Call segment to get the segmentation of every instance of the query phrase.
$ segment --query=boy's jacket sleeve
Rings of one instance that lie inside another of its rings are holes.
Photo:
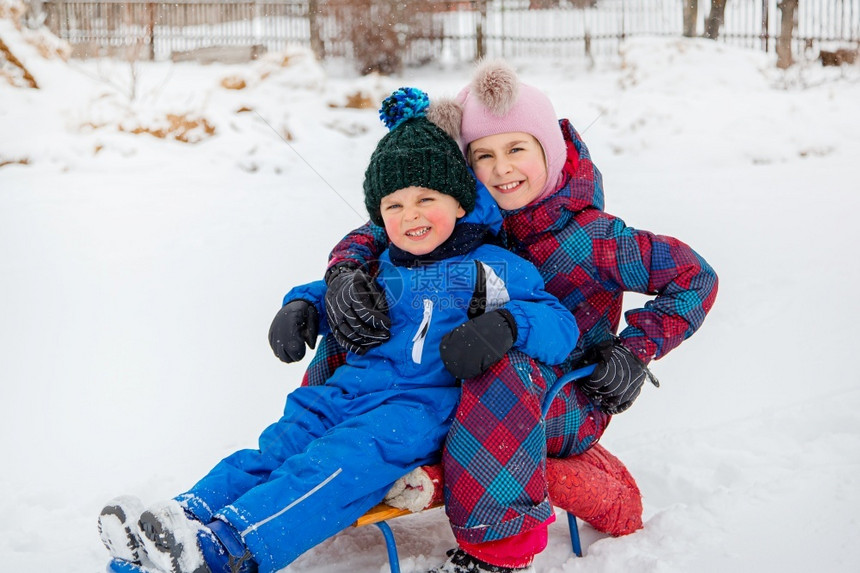
[[[627,311],[624,316],[628,325],[619,335],[624,345],[647,364],[653,358],[659,359],[696,331],[713,305],[718,289],[718,278],[711,266],[689,246],[677,239],[627,227],[623,221],[607,214],[604,240],[595,241],[594,259],[602,280],[610,281],[622,289],[657,296],[643,307]]]
[[[373,268],[379,257],[388,246],[389,241],[384,228],[369,222],[346,235],[334,248],[330,254],[328,268],[332,267],[342,263],[347,263],[358,267]]]
[[[324,300],[327,287],[323,280],[319,280],[307,284],[294,287],[284,296],[282,306],[294,300],[304,300],[315,307],[319,315],[319,335],[326,335],[331,331],[328,323]]]
[[[556,297],[546,292],[544,282],[537,269],[528,261],[508,254],[511,260],[503,270],[507,275],[505,282],[511,300],[502,306],[514,316],[517,328],[517,337],[514,347],[534,358],[547,364],[561,364],[575,348],[579,337],[579,331],[574,317],[570,311],[560,303]]]

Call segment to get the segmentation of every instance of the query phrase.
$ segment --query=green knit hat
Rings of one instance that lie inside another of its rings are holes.
[[[425,111],[429,104],[427,94],[414,88],[401,88],[383,101],[379,115],[390,131],[379,142],[367,168],[364,181],[365,203],[372,222],[383,227],[380,205],[382,198],[400,189],[417,186],[431,189],[454,197],[468,214],[474,207],[476,194],[476,183],[470,173],[457,143],[444,131],[426,118]]]

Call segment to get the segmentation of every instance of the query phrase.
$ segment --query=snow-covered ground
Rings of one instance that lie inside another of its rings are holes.
[[[107,558],[95,528],[101,503],[119,493],[135,493],[150,503],[185,490],[225,454],[254,444],[260,430],[279,416],[285,394],[298,385],[305,364],[283,365],[272,355],[266,340],[269,323],[288,287],[321,276],[328,250],[345,232],[365,221],[360,187],[367,159],[383,130],[374,105],[399,85],[417,85],[433,95],[454,95],[469,77],[469,65],[432,65],[392,78],[358,78],[334,66],[324,69],[297,50],[284,67],[274,60],[233,67],[141,63],[132,82],[128,63],[43,60],[6,29],[6,37],[43,89],[13,88],[0,80],[0,162],[23,161],[0,167],[0,565],[2,571],[92,573],[102,570]],[[634,408],[614,420],[602,442],[631,468],[644,493],[646,528],[622,539],[605,538],[584,526],[585,558],[571,557],[563,518],[552,525],[550,546],[535,563],[544,572],[860,571],[860,373],[857,366],[860,180],[860,68],[775,71],[773,57],[699,40],[643,39],[626,43],[622,62],[587,69],[577,61],[515,61],[523,79],[547,90],[558,109],[581,130],[604,177],[608,209],[632,226],[682,238],[707,258],[720,274],[720,295],[701,331],[653,368],[663,387],[647,389]],[[304,555],[285,571],[374,573],[388,571],[382,537],[374,527],[345,531]],[[441,561],[454,541],[441,511],[393,521],[405,572],[420,572]],[[130,131],[168,126],[167,113],[198,123],[185,143]],[[342,108],[358,92],[371,98],[374,109]],[[245,80],[242,91],[221,87],[224,78]]]

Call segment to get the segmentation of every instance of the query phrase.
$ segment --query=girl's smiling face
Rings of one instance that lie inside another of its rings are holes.
[[[399,248],[414,255],[423,255],[431,252],[449,238],[458,219],[465,215],[465,211],[452,196],[430,189],[414,186],[398,190],[382,198],[380,207],[385,229],[390,241]]]
[[[532,135],[522,132],[511,132],[483,137],[472,142],[469,146],[468,156],[476,176],[487,188],[502,210],[516,210],[529,204],[541,194],[547,182],[547,169],[543,149],[539,143]]]

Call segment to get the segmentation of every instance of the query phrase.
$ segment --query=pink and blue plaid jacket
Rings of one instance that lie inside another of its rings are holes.
[[[619,218],[603,211],[604,199],[601,174],[592,162],[586,145],[568,120],[561,120],[560,125],[567,143],[568,154],[562,185],[557,192],[540,202],[515,211],[504,212],[503,246],[535,264],[546,282],[547,291],[556,296],[573,313],[582,334],[578,345],[567,361],[571,365],[579,361],[588,348],[611,337],[618,330],[624,291],[630,291],[656,296],[643,307],[625,312],[627,325],[619,335],[625,345],[645,362],[663,357],[699,328],[715,300],[718,284],[717,275],[704,259],[686,244],[674,238],[632,228]],[[369,266],[388,245],[384,229],[368,223],[346,236],[331,252],[330,266],[346,261]],[[317,379],[316,375],[309,373],[309,379]],[[325,366],[315,359],[316,367]]]

